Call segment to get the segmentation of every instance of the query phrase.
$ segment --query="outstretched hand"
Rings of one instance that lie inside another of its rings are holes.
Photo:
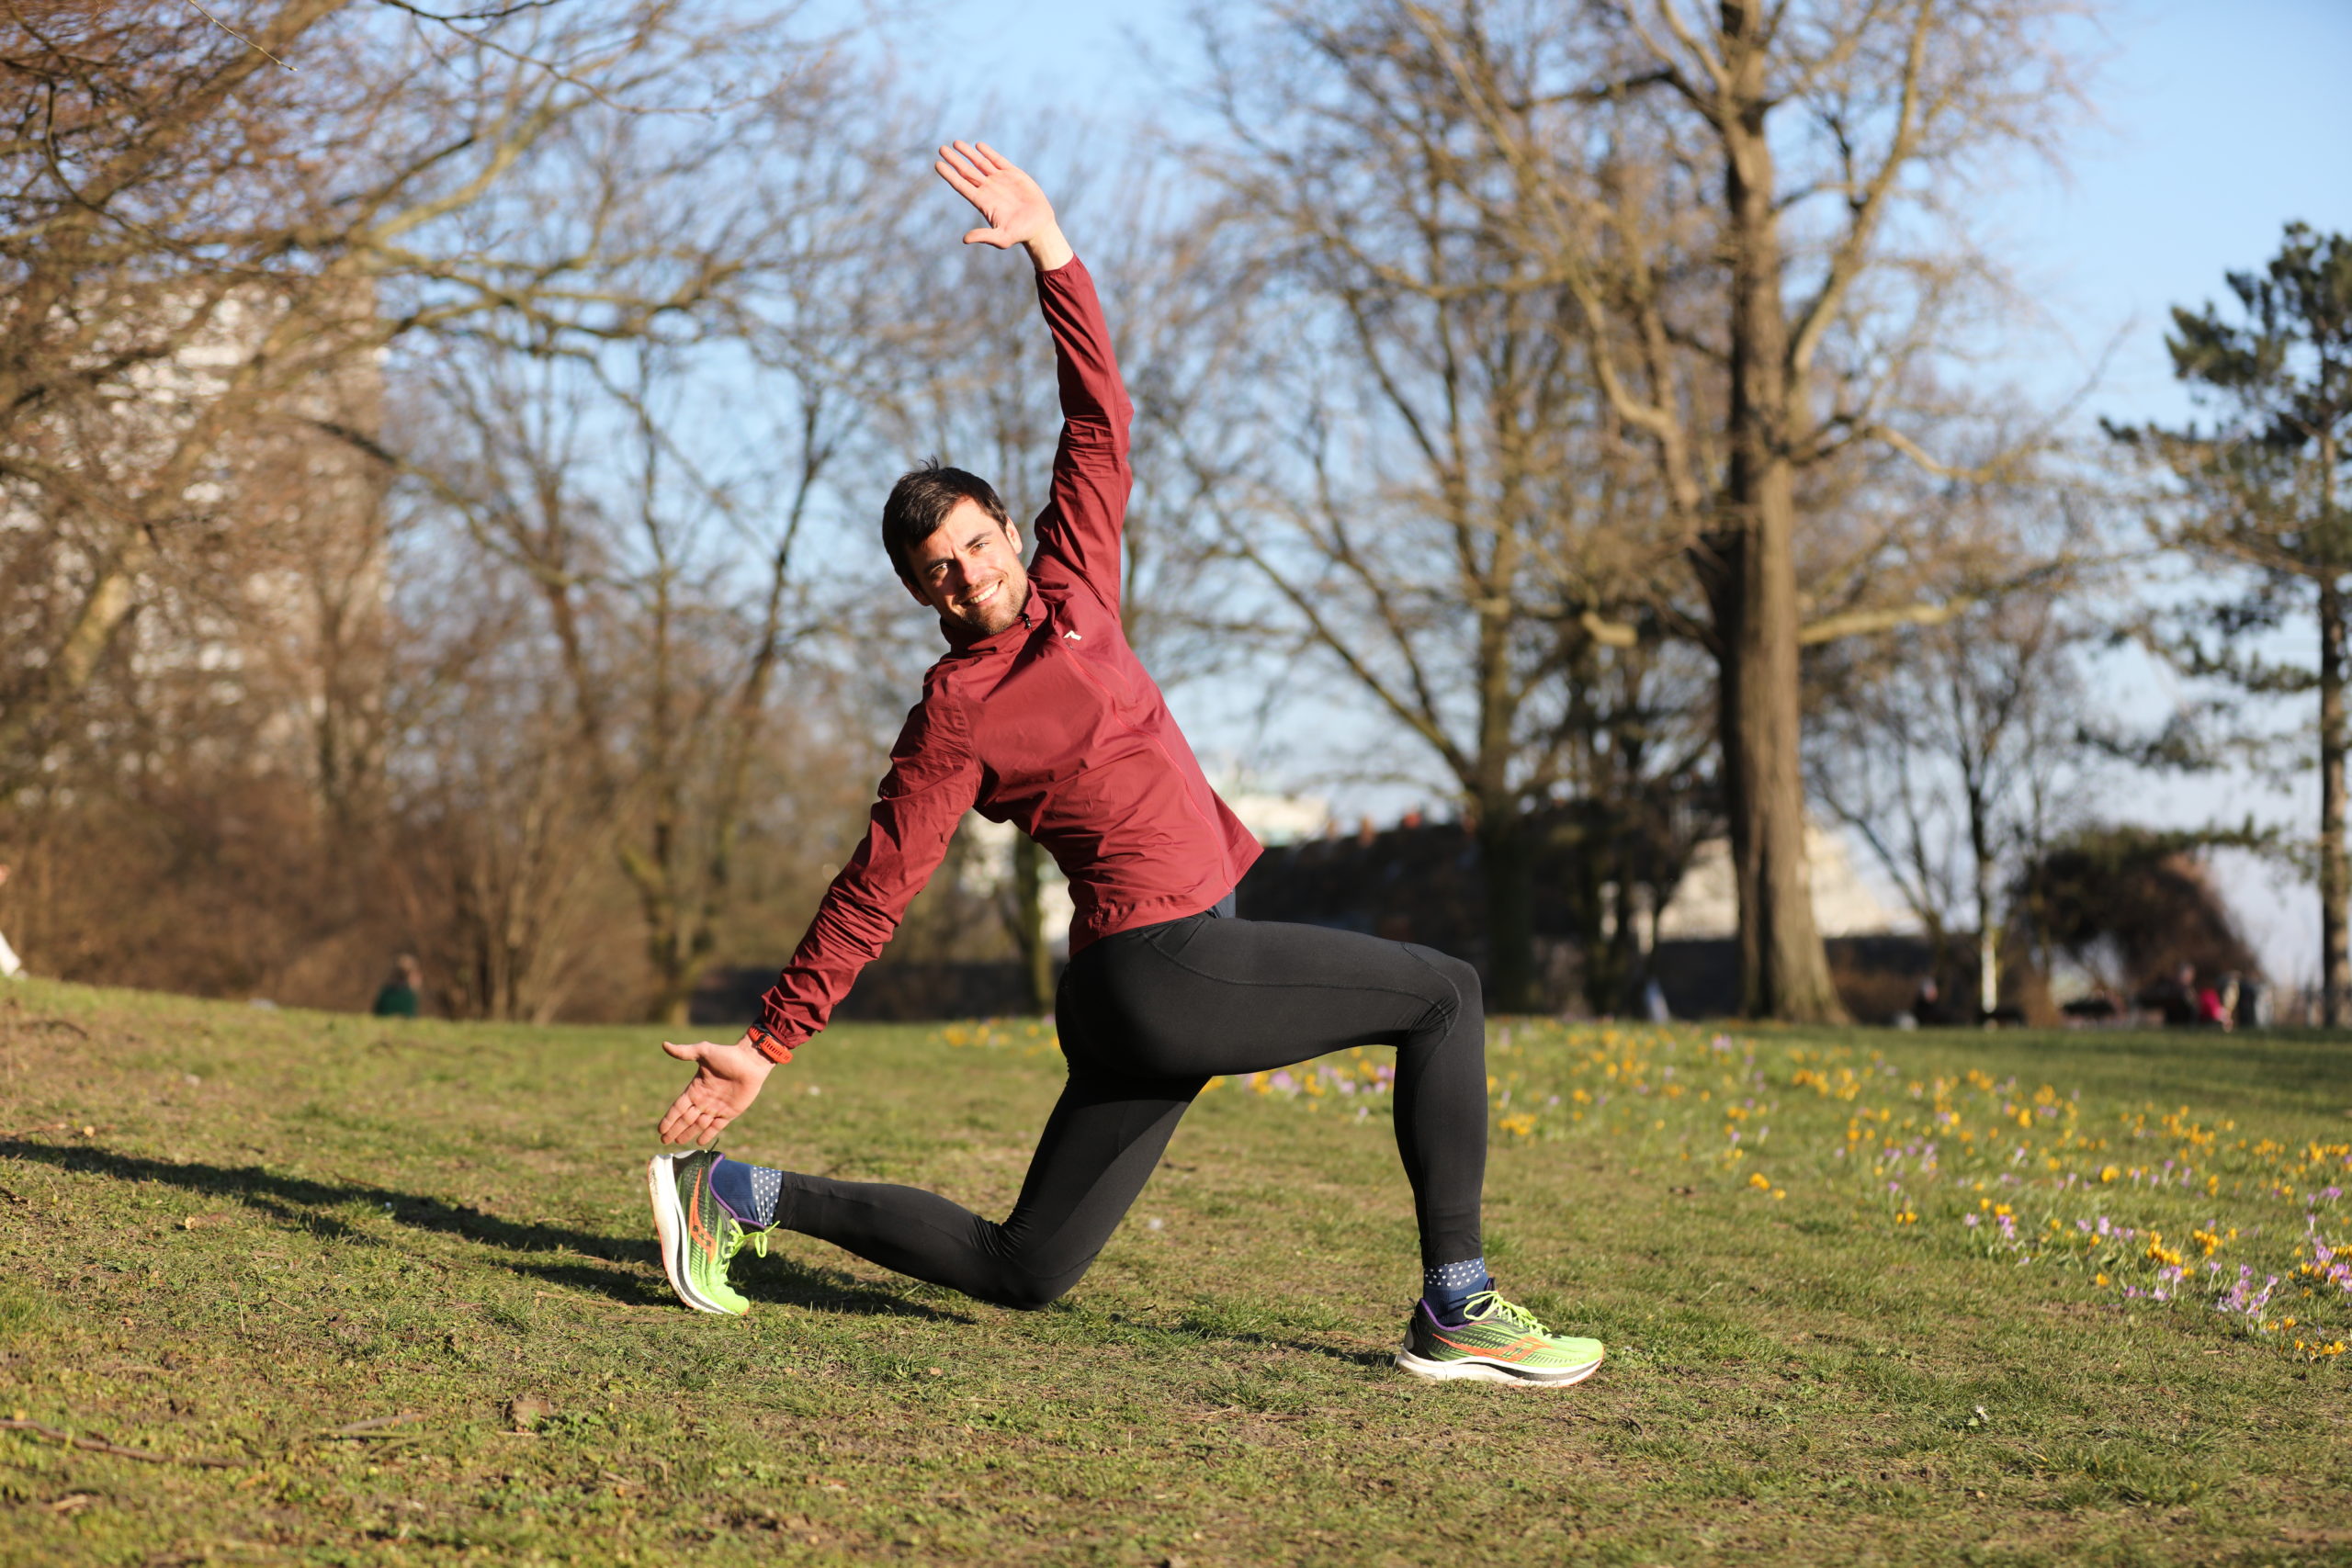
[[[1074,254],[1060,231],[1051,205],[1035,180],[986,144],[957,141],[940,149],[934,170],[978,211],[985,223],[963,235],[965,244],[984,243],[1002,250],[1017,244],[1026,247],[1039,270],[1052,271],[1068,262]]]
[[[753,1103],[775,1064],[745,1040],[729,1044],[663,1043],[662,1049],[673,1058],[696,1064],[696,1073],[683,1093],[673,1102],[658,1127],[663,1144],[709,1145],[727,1125]]]

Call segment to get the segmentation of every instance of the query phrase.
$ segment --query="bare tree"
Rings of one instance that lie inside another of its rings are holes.
[[[1650,455],[1654,496],[1681,532],[1705,603],[1704,638],[1718,665],[1717,721],[1739,899],[1745,1010],[1790,1019],[1834,1018],[1839,1010],[1810,911],[1800,763],[1800,649],[1843,634],[1952,614],[1951,596],[1821,606],[1800,589],[1800,561],[1809,554],[1869,558],[1890,542],[1849,536],[1826,552],[1806,498],[1825,475],[1874,447],[1936,463],[1905,428],[1933,358],[1951,348],[1954,307],[1987,272],[1951,199],[2018,146],[2041,147],[2074,84],[2052,28],[2066,7],[2045,0],[1913,0],[1864,6],[1729,0],[1704,10],[1683,0],[1594,0],[1557,15],[1401,3],[1335,8],[1413,38],[1445,66],[1453,92],[1508,173],[1480,189],[1526,263],[1529,283],[1566,290],[1597,387],[1619,428]],[[1807,576],[1853,581],[1836,559],[1813,563]]]
[[[0,542],[11,567],[0,615],[13,653],[0,684],[0,762],[22,779],[63,744],[119,778],[128,736],[153,735],[149,755],[187,757],[191,742],[310,775],[330,818],[374,818],[369,852],[434,861],[412,913],[469,925],[463,1006],[533,1017],[562,1004],[583,871],[609,852],[639,910],[662,1010],[675,1014],[727,907],[731,852],[771,754],[778,671],[813,613],[795,577],[859,399],[855,383],[898,313],[868,288],[842,288],[872,264],[847,235],[871,221],[872,115],[892,100],[791,31],[789,12],[642,3],[462,11],[408,5],[193,8],[164,5],[12,12],[6,66],[40,85],[0,154],[0,260],[14,288],[0,315]],[[479,605],[425,637],[450,662],[389,697],[387,615],[414,564],[382,530],[380,491],[395,478],[454,519],[474,506],[468,549],[507,539],[506,569],[540,568],[529,615]],[[384,382],[444,397],[440,451],[381,427],[375,409]],[[501,626],[574,675],[565,706],[523,701]],[[579,415],[575,470],[532,469],[568,412]],[[486,508],[537,502],[537,527],[498,529]],[[735,393],[775,390],[775,419],[741,417]],[[528,389],[551,422],[495,405],[496,389]],[[426,789],[419,754],[447,764]]]
[[[2096,752],[2083,741],[2083,699],[2075,660],[2081,644],[2095,632],[2051,592],[2018,593],[1933,626],[1909,626],[1837,649],[1846,667],[1826,676],[1834,695],[1823,704],[1810,748],[1813,791],[1840,822],[1859,833],[1927,931],[1934,971],[1949,981],[1960,967],[1956,944],[1973,931],[1979,1012],[1988,1017],[1999,1004],[2006,898],[2014,881],[2060,834],[2084,825],[2085,787],[2096,772]]]
[[[903,173],[888,97],[841,80],[820,99],[804,84],[762,118],[736,125],[728,150],[672,148],[654,123],[650,148],[632,144],[643,120],[613,129],[593,166],[612,231],[651,238],[713,217],[685,214],[722,179],[730,209],[706,256],[724,276],[707,321],[595,353],[550,350],[517,358],[503,344],[442,356],[429,371],[440,405],[458,413],[453,442],[413,442],[404,468],[451,513],[473,547],[523,573],[534,589],[570,715],[567,751],[639,906],[659,1018],[680,1022],[731,907],[735,852],[753,807],[780,680],[797,643],[824,622],[831,604],[812,591],[811,536],[839,511],[835,483],[888,375],[906,368],[910,333],[901,280],[876,260],[903,249]],[[693,152],[694,172],[667,167]]]
[[[189,570],[207,550],[208,494],[197,490],[214,451],[251,423],[230,406],[240,385],[299,386],[318,369],[314,356],[288,351],[260,367],[246,350],[307,291],[308,279],[269,265],[269,245],[243,231],[251,210],[268,210],[295,193],[286,166],[269,157],[274,119],[291,106],[262,50],[289,51],[340,7],[313,0],[245,18],[257,48],[238,43],[196,15],[157,5],[99,8],[11,7],[0,20],[0,48],[17,92],[0,158],[0,256],[9,302],[0,316],[0,474],[17,558],[9,580],[10,677],[0,690],[0,762],[21,778],[20,747],[36,723],[81,694],[137,604],[139,585],[162,560]]]
[[[1657,706],[1663,636],[1676,614],[1659,573],[1679,556],[1643,472],[1611,434],[1584,339],[1565,322],[1568,299],[1490,197],[1511,173],[1454,85],[1445,59],[1403,14],[1375,6],[1285,11],[1279,51],[1244,50],[1213,35],[1214,88],[1231,146],[1198,154],[1229,195],[1228,236],[1247,238],[1227,294],[1256,285],[1261,310],[1231,327],[1263,346],[1245,396],[1259,434],[1247,484],[1204,487],[1227,547],[1255,568],[1294,625],[1450,773],[1477,839],[1486,890],[1488,981],[1499,1008],[1534,1006],[1529,812],[1562,794],[1604,802],[1602,819],[1697,760],[1671,733],[1687,708]],[[1631,897],[1634,876],[1611,874],[1616,836],[1596,830],[1585,841],[1591,905],[1604,878]]]
[[[489,570],[477,556],[443,547],[428,516],[400,529],[397,652],[388,684],[392,720],[405,739],[388,768],[389,819],[396,841],[384,858],[379,894],[396,901],[403,923],[402,942],[421,954],[444,1010],[454,1015],[546,1021],[578,1001],[582,980],[613,966],[600,895],[611,865],[613,826],[600,817],[573,749],[560,686],[546,678],[530,582],[519,574]]]
[[[586,179],[605,142],[650,120],[668,133],[673,173],[725,140],[740,118],[741,77],[764,64],[797,87],[805,73],[778,17],[707,19],[664,0],[605,7],[451,13],[324,0],[214,9],[165,5],[14,9],[0,24],[9,70],[28,85],[0,157],[0,268],[10,299],[0,318],[0,481],[23,528],[43,545],[28,580],[40,610],[16,618],[18,677],[0,692],[0,755],[22,771],[25,745],[77,697],[138,607],[198,575],[241,523],[234,475],[272,427],[323,423],[365,441],[305,403],[309,389],[369,366],[381,348],[420,330],[560,349],[652,334],[703,316],[729,277],[740,202],[672,212],[664,228],[623,228],[612,187]]]
[[[1954,944],[1973,929],[1980,1009],[1988,1016],[1997,1004],[2005,898],[2017,867],[2082,822],[2082,793],[2112,754],[2082,692],[2082,660],[2088,646],[2109,631],[2099,617],[2112,567],[2100,531],[2110,500],[2095,471],[2056,453],[2044,461],[2009,460],[2002,477],[1934,477],[1895,454],[1845,507],[1849,527],[1882,529],[1876,511],[1896,512],[1917,593],[1909,611],[1817,644],[1806,662],[1811,796],[1866,843],[1928,933],[1933,970],[1950,985],[1963,967]],[[1937,421],[1932,438],[1955,455],[2014,453],[2021,444],[2004,417]],[[1838,585],[1822,584],[1822,598],[1834,600]]]

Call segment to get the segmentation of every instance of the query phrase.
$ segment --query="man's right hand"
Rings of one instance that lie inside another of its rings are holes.
[[[747,1037],[729,1045],[707,1042],[687,1043],[663,1042],[663,1051],[678,1060],[695,1063],[697,1071],[683,1093],[675,1100],[659,1124],[659,1135],[665,1144],[690,1144],[707,1147],[729,1123],[751,1106],[775,1064],[757,1050]]]
[[[1035,181],[986,144],[958,141],[940,149],[934,170],[978,209],[987,225],[966,232],[964,243],[986,243],[1003,250],[1016,244],[1025,246],[1039,271],[1054,271],[1069,262],[1075,254],[1059,229],[1051,205]]]

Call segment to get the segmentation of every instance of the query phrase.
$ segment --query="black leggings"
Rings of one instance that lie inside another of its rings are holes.
[[[1397,1045],[1395,1093],[1396,1140],[1413,1191],[1424,1268],[1478,1258],[1487,1116],[1483,1014],[1478,979],[1470,965],[1427,948],[1317,927],[1223,919],[1212,912],[1102,938],[1069,964],[1058,990],[1057,1022],[1070,1077],[1041,1137],[1013,1212],[999,1224],[920,1189],[784,1173],[775,1222],[904,1274],[1008,1307],[1038,1308],[1060,1297],[1086,1272],[1154,1169],[1179,1119],[1210,1077],[1279,1068],[1349,1046]]]

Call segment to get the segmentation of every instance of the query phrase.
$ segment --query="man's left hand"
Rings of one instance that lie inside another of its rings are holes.
[[[753,1103],[775,1064],[745,1039],[729,1045],[707,1042],[689,1043],[663,1043],[663,1050],[673,1058],[696,1064],[697,1071],[683,1093],[673,1103],[660,1123],[659,1134],[664,1144],[689,1144],[707,1147],[722,1130]]]

